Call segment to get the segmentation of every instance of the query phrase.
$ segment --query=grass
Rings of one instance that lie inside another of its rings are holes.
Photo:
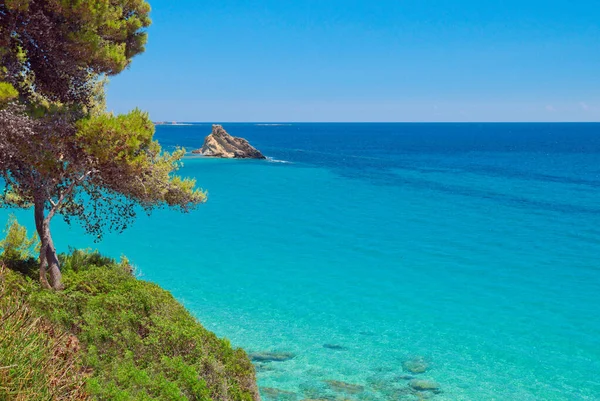
[[[80,348],[77,338],[43,320],[24,303],[22,294],[18,289],[19,285],[18,278],[4,267],[0,267],[0,400],[40,400],[61,399],[78,400],[88,398],[84,389],[86,373],[82,367]]]
[[[127,260],[117,262],[96,253],[77,250],[61,257],[65,290],[59,292],[42,290],[35,279],[34,263],[23,261],[16,271],[0,267],[0,400],[79,400],[88,399],[111,400],[199,400],[250,401],[259,399],[254,370],[244,350],[232,348],[228,341],[206,330],[170,293],[151,283],[136,279]]]

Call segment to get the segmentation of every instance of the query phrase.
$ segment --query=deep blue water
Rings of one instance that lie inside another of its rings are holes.
[[[421,376],[437,381],[443,392],[431,396],[436,400],[600,400],[600,124],[298,124],[282,125],[224,124],[231,134],[244,137],[274,160],[268,161],[209,160],[190,156],[180,174],[194,176],[209,193],[209,202],[187,216],[164,210],[142,217],[123,235],[109,235],[99,245],[57,221],[54,226],[56,240],[62,248],[91,246],[113,255],[127,254],[144,277],[172,291],[209,329],[250,351],[283,351],[296,353],[295,359],[260,366],[259,385],[294,392],[279,399],[327,398],[361,400],[418,399],[408,392],[401,361],[421,355],[430,366]],[[200,147],[210,124],[157,127],[157,138],[166,147],[181,145],[191,150]],[[323,380],[338,380],[365,386],[359,394],[345,394],[329,387]],[[340,345],[344,350],[325,349],[324,344]],[[20,221],[29,222],[29,216],[19,213]],[[269,401],[272,390],[262,394]]]

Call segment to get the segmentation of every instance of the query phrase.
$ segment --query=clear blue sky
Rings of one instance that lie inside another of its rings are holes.
[[[206,122],[271,121],[600,121],[600,0],[559,1],[513,0],[498,1],[464,0],[445,1],[423,0],[237,0],[151,0],[153,21],[146,53],[136,58],[128,71],[111,79],[107,106],[116,112],[123,112],[137,106],[150,112],[152,120],[202,121]]]

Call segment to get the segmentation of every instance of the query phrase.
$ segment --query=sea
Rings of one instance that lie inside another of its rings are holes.
[[[179,174],[197,179],[198,186],[208,191],[208,202],[187,215],[165,208],[139,217],[125,233],[109,233],[97,244],[77,226],[70,227],[57,218],[52,227],[59,251],[71,247],[96,249],[115,257],[125,254],[137,268],[138,275],[171,291],[208,329],[251,353],[272,353],[285,356],[283,361],[255,362],[263,400],[521,400],[600,400],[600,124],[576,123],[328,123],[255,124],[225,123],[224,127],[231,135],[243,137],[269,157],[265,160],[212,160],[189,153]],[[212,124],[158,125],[156,137],[166,150],[182,145],[189,151],[200,147]],[[414,380],[434,381],[437,391],[414,391]],[[31,212],[17,212],[19,220],[33,229]],[[418,362],[426,371],[412,374],[406,362]],[[0,209],[0,225],[10,212]]]

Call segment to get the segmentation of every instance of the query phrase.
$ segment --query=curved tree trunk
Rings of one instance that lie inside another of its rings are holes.
[[[40,257],[40,281],[43,287],[47,288],[51,288],[55,290],[60,290],[64,288],[62,282],[62,275],[59,266],[59,262],[50,232],[49,220],[44,217],[44,203],[36,201],[34,206],[35,212],[35,222],[37,231],[41,242]],[[48,274],[50,278],[48,282]]]
[[[60,270],[60,264],[55,247],[54,247],[48,224],[47,232],[48,238],[48,248],[46,253],[49,276],[50,276],[50,283],[51,287],[55,290],[61,290],[65,288],[62,282],[62,274]]]
[[[40,282],[43,288],[50,289],[52,288],[48,281],[47,274],[47,260],[46,256],[47,252],[47,244],[41,246],[40,251],[40,274],[39,272],[40,278]]]

